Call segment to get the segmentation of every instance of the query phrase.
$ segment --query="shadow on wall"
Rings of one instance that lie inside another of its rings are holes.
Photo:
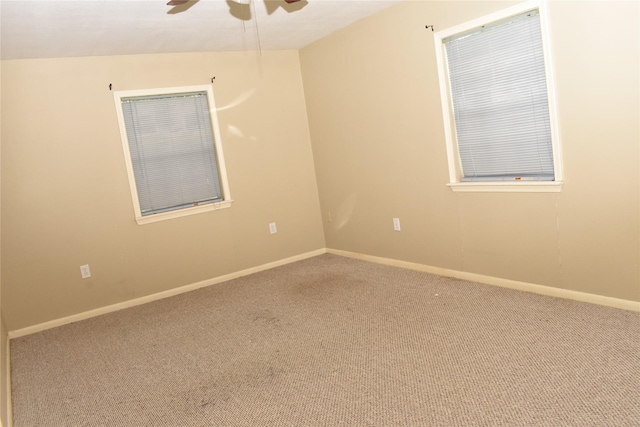
[[[336,210],[336,230],[339,230],[345,226],[349,221],[353,214],[355,207],[357,203],[357,194],[353,193],[346,200],[342,202]]]
[[[218,108],[216,108],[216,113],[220,111],[231,109],[245,102],[251,98],[255,93],[257,89],[253,88],[244,91],[239,95],[232,101],[226,105]],[[236,137],[241,138],[245,138],[245,133],[241,129],[234,125],[230,124],[226,126],[228,133]]]

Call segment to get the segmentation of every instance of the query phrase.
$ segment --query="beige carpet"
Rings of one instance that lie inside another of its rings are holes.
[[[535,295],[328,255],[324,255],[153,303],[12,340],[13,411],[15,427],[56,426],[526,426],[640,426],[640,313]]]

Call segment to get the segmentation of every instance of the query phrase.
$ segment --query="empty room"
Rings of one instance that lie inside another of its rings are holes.
[[[640,426],[640,1],[213,0],[0,1],[0,319],[0,427],[128,426]]]

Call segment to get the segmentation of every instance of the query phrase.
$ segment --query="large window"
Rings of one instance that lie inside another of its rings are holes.
[[[212,90],[210,86],[194,86],[189,87],[135,91],[114,92],[133,201],[136,221],[140,224],[226,207],[231,203],[227,181],[222,150],[215,112]]]
[[[556,129],[553,87],[541,9],[542,4],[527,2],[501,12],[446,30],[435,33],[450,171],[450,186],[458,191],[559,191],[562,180],[562,166],[560,160],[560,148]]]

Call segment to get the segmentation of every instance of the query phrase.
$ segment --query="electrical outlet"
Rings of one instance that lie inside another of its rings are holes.
[[[84,279],[91,277],[91,274],[90,269],[88,264],[87,264],[80,266],[81,276]]]
[[[276,223],[274,222],[272,223],[270,223],[269,226],[270,234],[276,234],[277,232]]]
[[[401,231],[400,222],[399,218],[393,218],[393,229],[396,231]]]

